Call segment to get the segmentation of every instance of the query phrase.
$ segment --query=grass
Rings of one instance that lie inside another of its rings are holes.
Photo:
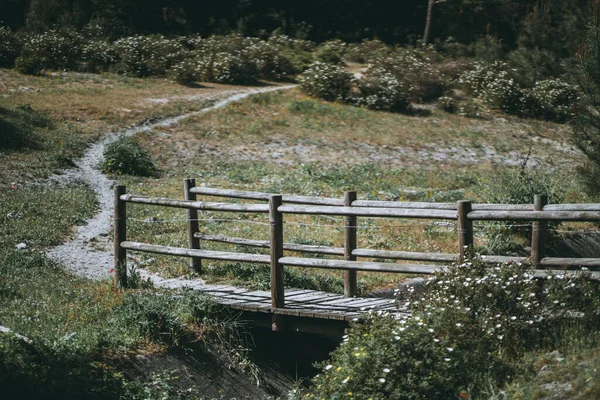
[[[163,80],[69,73],[27,78],[12,71],[0,70],[0,188],[0,323],[34,340],[33,348],[14,338],[0,337],[0,366],[4,382],[20,388],[37,379],[28,393],[32,399],[43,392],[63,397],[126,398],[128,381],[113,362],[130,351],[158,351],[193,338],[201,332],[222,334],[224,311],[190,293],[175,294],[153,290],[112,291],[108,282],[93,282],[73,277],[41,254],[45,247],[62,242],[75,226],[91,216],[96,206],[92,190],[79,182],[63,185],[32,184],[73,165],[89,143],[107,133],[138,123],[198,109],[233,87],[220,85],[197,88],[182,87]],[[216,111],[189,118],[179,124],[136,135],[162,173],[160,178],[120,176],[118,182],[127,184],[129,193],[182,198],[181,179],[191,177],[208,186],[335,197],[341,197],[345,190],[358,190],[359,198],[451,202],[464,198],[482,200],[482,184],[523,163],[531,149],[530,160],[537,161],[555,183],[563,186],[566,201],[586,201],[573,179],[564,179],[582,159],[566,142],[570,127],[539,121],[525,120],[489,113],[476,120],[433,109],[427,117],[378,112],[307,98],[296,90],[283,92],[258,95]],[[414,221],[359,218],[359,247],[434,252],[456,252],[456,233],[453,227]],[[129,208],[129,239],[181,247],[186,245],[185,211],[134,205]],[[286,216],[285,237],[288,242],[342,246],[341,218]],[[201,213],[201,230],[206,233],[268,240],[267,219],[221,213]],[[246,264],[204,261],[204,280],[267,289],[269,284],[268,267]],[[286,286],[341,292],[343,283],[341,272],[286,268]],[[132,254],[131,262],[170,277],[191,274],[186,260],[167,257]],[[360,293],[392,287],[405,277],[396,275],[359,273]],[[519,381],[507,390],[540,393],[538,383]],[[202,242],[205,249],[263,252],[259,250]],[[24,251],[13,250],[22,241],[29,247]],[[487,236],[478,236],[478,244],[486,245]],[[574,387],[586,391],[584,381]],[[566,372],[557,367],[556,377]],[[585,379],[596,377],[588,371]]]
[[[93,216],[96,206],[94,192],[86,185],[77,182],[64,185],[52,184],[27,186],[15,185],[0,191],[0,248],[5,249],[14,248],[17,243],[25,243],[29,248],[42,249],[47,246],[56,245],[62,242],[73,225],[80,225]]]
[[[254,96],[223,109],[187,119],[176,125],[136,136],[148,150],[163,176],[155,180],[121,177],[131,193],[182,198],[181,179],[191,176],[206,186],[307,195],[341,197],[345,190],[357,190],[360,198],[411,201],[453,202],[465,198],[484,202],[492,189],[488,182],[510,173],[514,168],[497,163],[484,149],[496,149],[499,157],[513,157],[515,151],[522,152],[523,162],[529,150],[546,168],[547,180],[564,182],[565,200],[581,201],[580,189],[572,179],[559,178],[570,173],[572,166],[565,166],[566,162],[576,163],[580,157],[561,150],[561,166],[554,160],[551,165],[543,160],[557,158],[568,127],[539,121],[511,119],[509,123],[498,122],[495,115],[475,120],[434,110],[430,117],[421,117],[379,112],[308,98],[295,90]],[[454,229],[425,222],[359,218],[359,247],[431,252],[456,252],[456,233]],[[131,234],[139,240],[180,247],[186,244],[184,212],[159,208],[134,206],[129,209],[134,222],[130,225]],[[342,245],[341,218],[286,216],[285,241],[299,243],[309,242],[338,247]],[[217,213],[206,213],[201,216],[201,232],[265,240],[269,237],[264,218]],[[228,282],[260,289],[268,288],[269,282],[265,269],[259,266],[206,261],[206,279],[211,282]],[[340,292],[339,284],[325,284],[329,280],[341,283],[341,272],[288,269],[289,281],[313,289],[328,287]],[[172,276],[189,274],[186,260],[156,256],[140,256],[136,259],[147,268]],[[360,273],[359,282],[364,292],[391,287],[404,276]],[[438,162],[420,162],[419,157],[436,157],[435,148],[480,149],[479,161],[457,159],[452,154],[454,150],[442,151]],[[202,242],[203,248],[225,251],[232,250],[231,245]],[[479,235],[476,244],[485,247],[490,238]],[[522,248],[528,244],[517,238],[517,244]],[[316,279],[296,279],[304,276],[312,276]],[[239,248],[235,251],[261,251]]]

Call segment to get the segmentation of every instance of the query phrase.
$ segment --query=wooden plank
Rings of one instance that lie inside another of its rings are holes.
[[[199,230],[198,217],[198,210],[193,208],[187,208],[188,247],[192,249],[200,249],[200,244],[198,238],[195,237]],[[195,179],[189,178],[184,180],[184,198],[188,201],[196,201],[196,195],[190,191],[195,185]],[[190,268],[197,273],[201,273],[201,259],[197,257],[190,257]]]
[[[549,204],[544,206],[543,210],[546,211],[600,211],[600,204],[596,203],[581,203],[577,204]]]
[[[435,271],[448,269],[446,266],[436,265],[412,264],[405,264],[383,263],[355,261],[314,259],[290,257],[282,257],[280,261],[283,265],[313,268],[336,269],[351,269],[359,271],[370,271],[413,274],[433,274]]]
[[[344,216],[344,259],[348,261],[356,261],[356,257],[353,253],[357,246],[357,216]],[[354,270],[344,270],[344,295],[347,297],[352,297],[356,295],[357,291],[357,272]],[[356,199],[357,195],[356,191],[347,191],[344,195],[344,207],[351,207]]]
[[[548,223],[545,221],[534,221],[532,224],[531,253],[531,262],[536,266],[544,256],[544,243],[547,233]],[[534,200],[534,207],[535,211],[541,211],[547,203],[547,196],[543,195],[535,195]]]
[[[126,194],[119,197],[124,201],[132,203],[163,206],[178,208],[192,209],[213,211],[234,212],[261,213],[268,213],[268,205],[258,204],[228,203],[208,202],[181,200],[176,200],[167,198],[149,197]]]
[[[522,262],[527,262],[529,261],[528,257],[507,256],[487,255],[482,255],[481,258],[484,263],[493,264],[498,263],[519,262],[524,263]]]
[[[345,207],[323,206],[289,205],[283,205],[279,207],[279,211],[283,213],[294,214],[322,215],[343,216],[383,217],[404,218],[435,219],[441,219],[456,220],[456,211],[448,210],[422,209],[375,208],[361,207]]]
[[[270,259],[268,255],[264,255],[226,252],[203,250],[199,250],[166,246],[146,244],[137,242],[126,241],[121,243],[121,247],[126,249],[161,254],[190,257],[199,257],[207,259],[233,261],[255,263],[270,264]]]
[[[456,210],[456,203],[415,202],[384,201],[370,200],[357,200],[353,205],[360,207],[391,208],[425,209]],[[530,204],[500,204],[472,203],[473,210],[482,210],[529,211],[533,210],[533,206]]]
[[[555,275],[562,275],[568,277],[574,277],[581,273],[578,271],[553,270],[550,269],[546,270],[536,269],[534,276],[538,278],[543,278],[547,277],[549,272]],[[597,280],[600,279],[600,272],[592,271],[585,272],[591,277],[589,278]]]
[[[395,251],[371,249],[357,249],[352,252],[354,256],[363,257],[382,258],[404,260],[424,261],[443,262],[454,262],[458,260],[458,254],[444,253],[407,252],[403,251]]]
[[[540,265],[547,266],[573,266],[596,267],[600,267],[600,258],[569,258],[549,257],[545,257],[540,261]]]
[[[127,218],[126,207],[126,203],[121,200],[121,196],[126,193],[126,187],[123,185],[116,185],[114,191],[114,214],[113,218],[114,232],[114,279],[113,283],[115,287],[127,288],[127,257],[126,250],[122,245],[126,240]]]
[[[221,235],[207,235],[199,233],[194,236],[202,240],[231,244],[249,246],[249,247],[270,248],[270,240],[256,240],[233,237],[229,237]],[[325,246],[308,245],[304,245],[289,243],[284,243],[283,248],[285,250],[319,254],[338,255],[342,256],[344,252],[343,248],[337,248]]]
[[[600,221],[600,211],[472,211],[468,214],[468,218],[472,220],[485,220],[508,221]]]
[[[458,229],[457,227],[458,234],[459,256],[459,260],[464,260],[469,250],[473,248],[474,243],[473,226],[473,220],[468,217],[469,212],[472,210],[472,205],[471,201],[458,201],[457,205],[458,221]]]
[[[284,275],[283,265],[279,261],[283,256],[283,224],[282,215],[278,208],[282,203],[282,195],[272,195],[269,199],[270,244],[270,266],[271,304],[272,308],[285,308]],[[274,323],[273,330],[279,330]]]
[[[266,201],[268,201],[270,196],[274,193],[257,192],[223,189],[200,187],[194,187],[193,193],[216,197],[220,197],[244,199]],[[282,198],[284,203],[291,203],[311,205],[330,205],[339,206],[343,205],[343,200],[331,198],[290,195],[283,195]]]

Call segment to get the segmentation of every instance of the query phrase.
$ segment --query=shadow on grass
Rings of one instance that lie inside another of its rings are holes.
[[[28,104],[14,109],[8,109],[0,107],[0,151],[10,152],[19,151],[26,149],[34,149],[39,148],[39,144],[36,139],[35,130],[38,128],[51,128],[51,123],[47,118],[35,111]]]

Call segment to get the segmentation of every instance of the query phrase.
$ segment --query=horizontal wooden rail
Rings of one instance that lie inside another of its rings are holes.
[[[130,250],[175,256],[196,257],[207,259],[231,261],[268,264],[270,263],[270,259],[269,255],[264,255],[240,253],[212,251],[182,248],[149,244],[129,241],[125,241],[120,244],[122,248]]]
[[[322,206],[283,205],[278,208],[279,212],[286,214],[300,214],[319,215],[342,216],[384,217],[403,218],[430,219],[439,219],[456,220],[457,216],[456,211],[446,210],[418,209],[393,209],[358,207],[344,207]]]
[[[432,274],[438,271],[446,270],[448,266],[417,264],[407,264],[385,263],[341,260],[332,260],[308,258],[284,257],[279,260],[282,265],[301,267],[314,268],[333,269],[363,271],[383,272],[396,273],[419,274]]]
[[[254,192],[235,190],[200,187],[196,187],[191,190],[192,193],[216,197],[232,198],[253,200],[268,201],[272,193]],[[282,195],[283,202],[286,203],[313,205],[320,205],[341,206],[345,205],[343,199],[306,196],[286,195]]]
[[[472,211],[468,213],[468,218],[471,220],[484,220],[507,221],[600,221],[600,212],[596,211]]]
[[[386,208],[419,209],[457,210],[457,207],[456,203],[444,203],[422,202],[409,202],[389,201],[357,200],[352,203],[353,206],[363,207]],[[534,207],[530,204],[498,204],[472,203],[472,210],[493,210],[516,211],[532,211]]]
[[[124,202],[142,204],[155,205],[178,208],[214,211],[239,212],[258,213],[269,213],[269,205],[257,204],[225,203],[178,200],[163,198],[139,196],[126,194],[119,197]]]
[[[247,246],[252,247],[256,247],[268,249],[270,246],[270,240],[254,240],[234,237],[230,237],[219,235],[207,235],[199,233],[195,235],[195,237],[202,240],[213,242],[225,243],[230,244]],[[283,250],[320,254],[344,256],[344,249],[334,247],[311,245],[307,245],[288,243],[283,243]]]
[[[544,206],[543,210],[546,211],[600,211],[600,204],[594,203],[587,204],[583,203],[578,204],[549,204]]]
[[[359,249],[352,250],[352,255],[359,257],[431,262],[445,262],[452,263],[458,260],[458,254],[397,251],[373,249]],[[220,235],[207,235],[200,233],[196,233],[194,237],[206,241],[262,248],[268,249],[270,245],[269,240],[256,240]],[[540,261],[540,265],[547,266],[551,266],[570,267],[575,266],[600,267],[600,258],[571,258],[545,257]],[[288,251],[292,251],[339,256],[344,256],[344,249],[340,247],[335,247],[312,245],[308,245],[289,243],[284,243],[283,248]],[[528,257],[488,255],[482,255],[482,262],[489,263],[528,262]]]
[[[600,267],[600,258],[570,258],[548,257],[544,257],[540,262],[541,265],[552,266],[559,266],[570,267],[574,266],[593,267]]]

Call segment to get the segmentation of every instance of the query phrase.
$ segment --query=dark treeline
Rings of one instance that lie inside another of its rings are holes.
[[[204,36],[236,32],[253,36],[266,35],[279,27],[287,35],[319,41],[335,38],[351,41],[358,41],[365,38],[376,38],[391,43],[413,43],[423,34],[428,0],[403,0],[399,1],[373,0],[179,0],[0,0],[0,21],[14,29],[24,29],[37,32],[56,27],[82,28],[92,22],[102,26],[107,34],[119,36],[135,33],[189,34],[198,33]],[[433,8],[431,40],[443,40],[451,37],[457,41],[467,43],[486,36],[493,37],[509,48],[515,48],[524,31],[539,29],[544,24],[544,40],[569,41],[584,29],[591,10],[588,0],[448,0],[436,2]],[[528,32],[530,37],[536,32]]]

